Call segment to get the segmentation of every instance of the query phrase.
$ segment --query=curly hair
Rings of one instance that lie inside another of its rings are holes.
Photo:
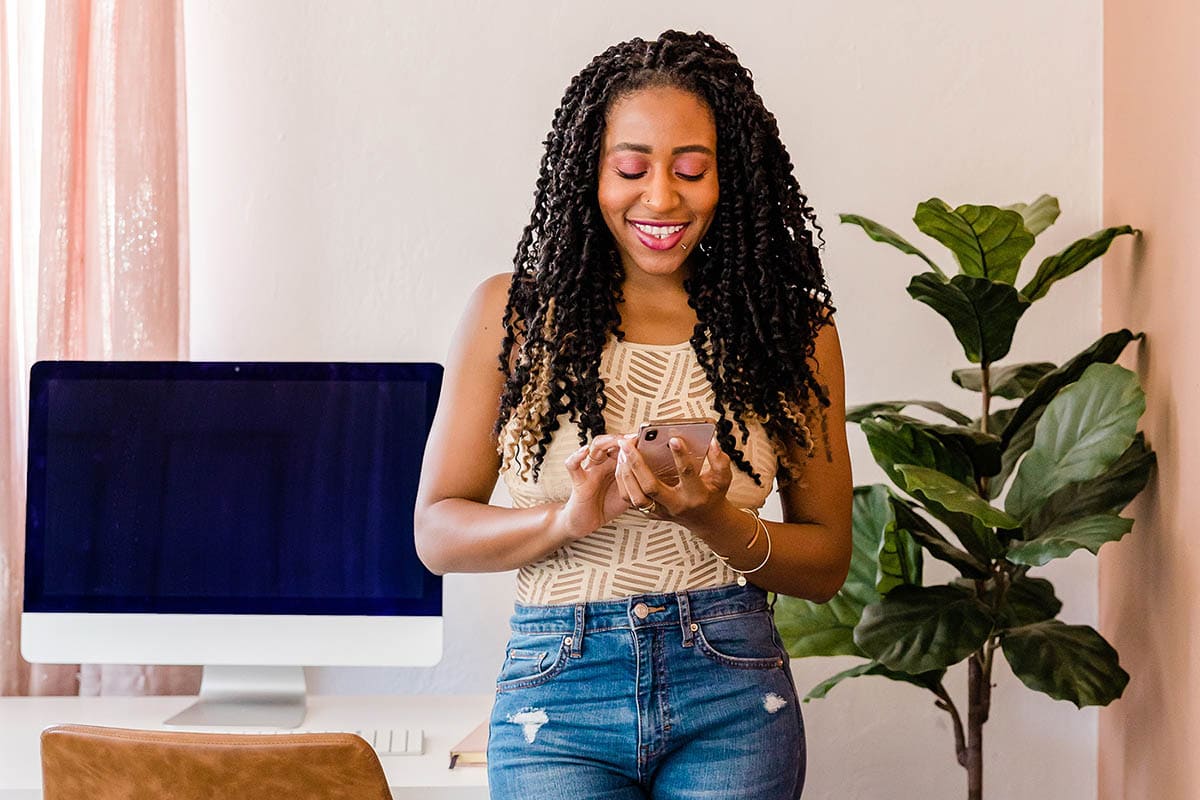
[[[536,478],[563,413],[579,427],[580,445],[605,431],[605,392],[599,369],[601,352],[609,336],[623,338],[619,310],[625,269],[598,205],[598,169],[608,109],[621,98],[644,88],[673,87],[692,93],[710,108],[716,129],[719,197],[714,219],[689,264],[691,271],[684,285],[698,320],[689,341],[714,391],[718,443],[743,472],[762,482],[738,446],[748,441],[747,419],[759,419],[780,453],[779,479],[785,482],[795,474],[780,442],[793,442],[813,448],[803,411],[830,401],[810,368],[816,333],[834,311],[809,222],[824,242],[822,230],[798,184],[775,120],[754,89],[751,72],[739,63],[731,49],[708,34],[666,31],[652,42],[637,38],[611,47],[593,59],[569,84],[545,142],[532,214],[518,245],[504,319],[505,335],[498,360],[506,378],[495,429],[505,467],[517,463],[523,476]]]

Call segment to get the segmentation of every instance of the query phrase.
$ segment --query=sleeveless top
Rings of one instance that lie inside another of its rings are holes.
[[[734,583],[737,575],[698,538],[680,523],[646,518],[632,508],[594,532],[519,570],[517,581],[517,601],[524,604],[565,604],[614,599],[645,593],[667,593]],[[608,434],[633,433],[643,421],[683,417],[715,417],[714,392],[689,342],[672,345],[652,345],[623,342],[611,337],[603,352],[599,372],[605,384],[607,404],[603,413]],[[523,479],[515,462],[500,471],[516,508],[568,500],[571,483],[563,462],[579,445],[579,427],[563,416],[547,450],[538,481]],[[738,446],[761,478],[762,486],[735,465],[727,499],[737,507],[759,509],[768,495],[776,472],[778,454],[758,421],[746,421],[750,437]]]

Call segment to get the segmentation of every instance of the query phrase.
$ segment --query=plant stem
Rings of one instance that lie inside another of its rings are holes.
[[[951,716],[954,730],[956,757],[959,764],[965,768],[967,764],[967,751],[964,730],[961,717],[955,704],[943,684],[940,682],[932,691],[940,699],[934,703],[939,708],[948,712]]]
[[[982,411],[980,421],[980,430],[984,433],[989,433],[989,420],[991,393],[990,382],[990,363],[984,361],[981,365],[981,385]],[[988,500],[988,476],[981,476],[978,481],[979,495]]]
[[[986,719],[987,708],[990,704],[990,679],[986,674],[982,652],[975,652],[968,660],[969,676],[968,739],[967,748],[968,800],[983,800],[983,763],[982,742],[983,724]]]

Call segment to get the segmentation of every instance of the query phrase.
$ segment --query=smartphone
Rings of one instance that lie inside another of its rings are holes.
[[[684,442],[698,472],[705,461],[708,447],[715,431],[715,420],[708,418],[677,418],[647,422],[640,426],[635,446],[647,464],[659,480],[668,485],[675,485],[680,481],[674,458],[669,446],[670,439],[679,438]]]

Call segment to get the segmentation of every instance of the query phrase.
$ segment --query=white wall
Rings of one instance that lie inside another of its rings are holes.
[[[699,0],[685,4],[604,3],[207,0],[186,4],[192,256],[192,355],[193,359],[442,360],[467,292],[488,274],[507,270],[528,211],[542,142],[567,81],[606,45],[637,35],[651,38],[665,28],[702,29],[731,44],[754,73],[826,232],[825,263],[839,312],[851,403],[887,398],[934,397],[972,411],[977,398],[950,385],[949,371],[966,364],[944,321],[903,292],[921,262],[868,240],[857,228],[837,225],[838,212],[860,213],[892,226],[949,268],[953,261],[910,223],[917,202],[936,195],[953,204],[1030,201],[1043,191],[1059,196],[1065,214],[1033,250],[1032,263],[1100,227],[1101,7],[1099,0],[1015,0],[1002,6],[948,0],[737,4]],[[916,689],[873,678],[843,684],[826,700],[805,706],[810,748],[810,798],[963,797],[966,774],[955,764],[948,718]],[[1001,664],[986,741],[988,798],[1095,797],[1095,714],[1026,690]],[[434,670],[329,670],[310,673],[318,692],[488,691],[500,657],[511,600],[511,575],[447,577],[447,659]],[[1013,348],[1013,360],[1064,359],[1098,336],[1099,271],[1074,276],[1029,312]],[[1096,568],[1088,555],[1042,570],[1057,583],[1068,622],[1096,623]],[[850,659],[809,659],[794,664],[802,690],[854,662]],[[857,482],[873,482],[881,476],[856,430],[852,442]],[[965,703],[965,670],[951,673],[951,690]]]

